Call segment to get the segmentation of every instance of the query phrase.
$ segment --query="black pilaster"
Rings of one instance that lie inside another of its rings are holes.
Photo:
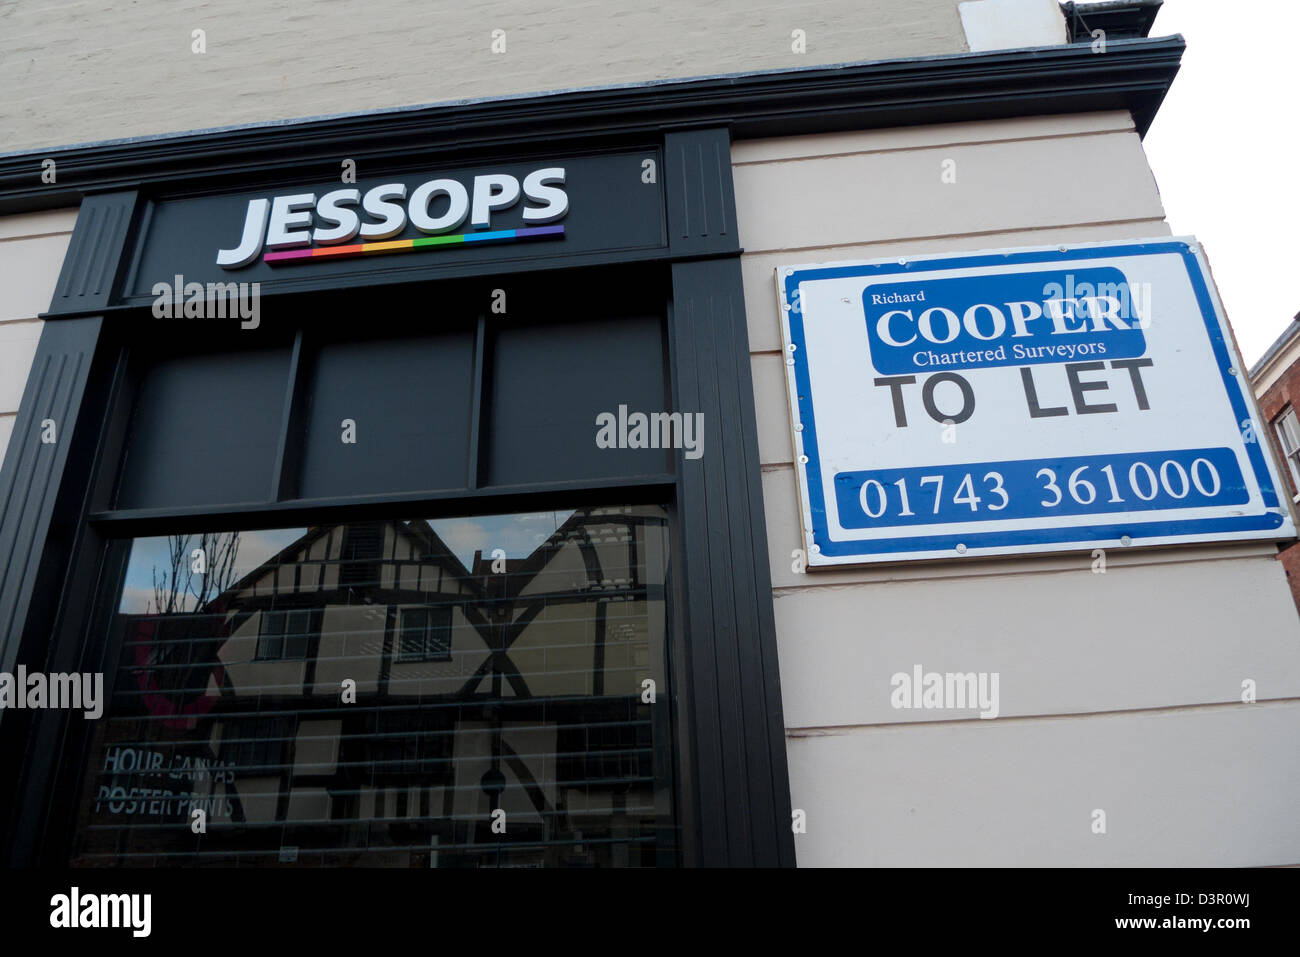
[[[93,359],[103,319],[94,317],[45,323],[0,476],[0,671],[12,671],[28,621],[47,623],[58,595],[36,594],[38,580],[48,573],[47,543],[54,528],[75,517],[59,514],[66,507],[76,508],[84,496],[85,475],[70,475],[69,465]]]
[[[678,499],[686,596],[685,621],[686,692],[693,753],[686,755],[698,858],[687,862],[707,866],[793,866],[794,857],[788,777],[753,397],[727,132],[716,128],[666,136],[666,183],[672,252],[707,257],[674,264],[670,342],[675,410],[703,414],[703,455],[692,460],[679,453]]]
[[[135,190],[89,195],[81,203],[77,221],[49,311],[50,316],[66,312],[83,314],[105,308],[112,303],[130,237],[138,196]]]
[[[674,256],[739,254],[739,247],[735,218],[735,197],[730,165],[730,137],[725,129],[708,129],[668,134],[665,139],[665,164],[670,246]]]
[[[78,660],[79,646],[54,640],[61,619],[78,616],[85,603],[69,596],[68,584],[93,584],[97,560],[84,553],[84,523],[88,480],[104,411],[95,357],[103,325],[101,316],[45,323],[0,475],[0,671],[13,673],[20,662],[33,671],[55,672],[77,670],[63,666]],[[0,711],[0,766],[22,771],[0,777],[0,845],[4,866],[28,865],[36,829],[18,825],[17,808],[44,807],[42,798],[58,759],[58,744],[67,716],[56,711],[6,711]],[[69,574],[70,563],[81,547],[80,575]]]

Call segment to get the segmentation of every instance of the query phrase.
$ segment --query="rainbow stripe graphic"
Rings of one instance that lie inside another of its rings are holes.
[[[478,233],[433,236],[402,240],[386,241],[269,252],[264,255],[264,262],[271,264],[290,262],[302,262],[328,258],[345,258],[358,256],[423,250],[448,246],[506,242],[563,236],[565,232],[564,225],[556,225],[489,231]]]

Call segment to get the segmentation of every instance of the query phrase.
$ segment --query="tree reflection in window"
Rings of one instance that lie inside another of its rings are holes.
[[[453,866],[599,866],[673,863],[676,852],[671,801],[665,603],[668,545],[665,512],[659,507],[633,506],[538,514],[317,526],[304,529],[232,533],[227,581],[216,591],[180,576],[187,602],[141,602],[140,582],[163,573],[175,583],[175,538],[135,540],[114,628],[121,651],[109,712],[97,728],[83,787],[74,864],[132,863]],[[207,832],[196,836],[190,825],[196,808],[207,815]]]

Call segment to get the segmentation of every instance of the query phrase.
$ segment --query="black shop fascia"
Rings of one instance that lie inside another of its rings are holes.
[[[23,462],[60,491],[46,523],[24,542],[46,588],[29,596],[22,631],[5,646],[6,663],[104,675],[103,716],[24,710],[0,714],[5,759],[25,769],[3,799],[12,862],[83,866],[630,866],[793,861],[779,702],[756,662],[776,664],[740,274],[727,132],[715,128],[559,149],[368,155],[239,171],[214,187],[201,177],[86,195],[37,357],[18,428],[53,419],[60,439]],[[600,424],[628,414],[700,425],[690,444],[599,441]],[[724,847],[710,841],[721,795],[745,794],[768,820]],[[720,714],[730,737],[764,760],[740,768],[721,759]],[[743,658],[751,674],[740,688],[718,673]]]

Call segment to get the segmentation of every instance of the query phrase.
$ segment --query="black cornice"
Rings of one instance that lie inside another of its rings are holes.
[[[1184,46],[1181,36],[1111,41],[1101,54],[1082,44],[743,74],[398,109],[80,145],[0,155],[0,213],[73,205],[86,193],[125,189],[154,191],[233,189],[286,176],[301,178],[317,165],[322,177],[334,178],[342,158],[399,163],[411,155],[547,149],[564,140],[570,144],[644,140],[674,129],[726,126],[735,139],[1110,109],[1130,109],[1139,134],[1145,134],[1178,69]],[[50,157],[57,162],[57,184],[41,183],[42,161]]]

